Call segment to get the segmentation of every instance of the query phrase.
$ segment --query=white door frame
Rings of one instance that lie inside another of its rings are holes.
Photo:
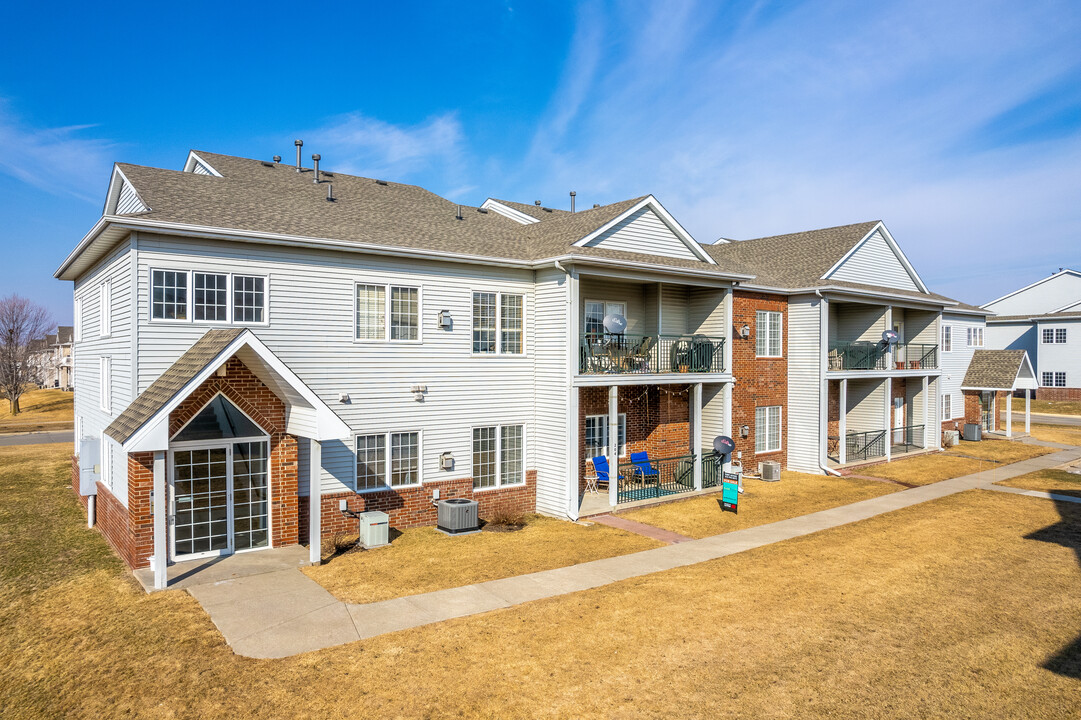
[[[190,560],[263,550],[272,547],[272,483],[270,455],[270,436],[265,434],[257,436],[182,442],[171,442],[168,453],[167,501],[168,541],[168,557],[170,562],[181,562]],[[227,531],[228,544],[226,549],[208,551],[200,553],[177,555],[175,540],[176,499],[174,486],[175,474],[175,451],[223,448],[226,452]],[[235,548],[233,489],[233,447],[235,443],[263,442],[266,448],[267,468],[267,546],[260,548],[249,548],[238,551]]]

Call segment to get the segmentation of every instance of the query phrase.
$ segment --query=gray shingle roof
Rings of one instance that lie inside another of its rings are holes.
[[[126,442],[149,420],[171,401],[184,387],[221,354],[231,342],[244,332],[244,328],[210,329],[133,401],[106,429],[105,433],[121,444]]]
[[[523,203],[492,198],[496,202],[511,208],[538,220],[546,220],[562,214],[570,214],[569,211]]]
[[[1036,320],[1044,321],[1067,320],[1074,320],[1081,319],[1081,311],[1076,312],[1065,312],[1038,314],[1016,315],[1007,316],[1001,315],[996,315],[988,318],[988,322],[1010,322]]]
[[[974,352],[962,384],[962,388],[976,388],[1006,390],[1012,390],[1020,368],[1026,354],[1025,350],[1000,350],[978,349]]]

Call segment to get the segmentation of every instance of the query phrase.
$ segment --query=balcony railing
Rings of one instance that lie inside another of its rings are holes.
[[[902,452],[908,452],[914,449],[925,447],[925,425],[913,425],[896,428],[890,430],[891,442],[892,447],[897,448],[903,448]]]
[[[881,343],[862,341],[850,343],[833,343],[829,344],[828,363],[828,370],[887,370],[886,346]]]
[[[887,431],[882,430],[847,434],[845,439],[846,445],[846,462],[852,462],[859,460],[866,460],[885,456],[885,446]]]
[[[648,463],[620,462],[619,473],[622,478],[618,482],[618,503],[658,498],[694,490],[694,467],[695,455],[690,455],[656,459],[650,459]]]
[[[918,344],[910,343],[895,346],[893,359],[895,369],[903,370],[907,369],[911,370],[938,369],[938,344]]]
[[[640,335],[597,333],[591,333],[580,336],[580,372],[584,374],[650,374],[673,373],[719,373],[724,371],[724,338],[715,338],[702,335]]]

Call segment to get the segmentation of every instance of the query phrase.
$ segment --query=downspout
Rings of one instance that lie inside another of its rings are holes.
[[[820,442],[819,447],[819,453],[818,464],[820,468],[825,474],[837,477],[842,477],[839,472],[828,467],[823,458],[822,444]],[[814,294],[822,301],[826,301],[820,289],[816,289]],[[828,393],[825,401],[827,405],[827,418],[828,416]],[[820,374],[824,373],[820,360]],[[821,394],[821,381],[820,379],[819,391]],[[820,346],[823,341],[820,333]],[[821,433],[822,428],[820,423],[819,433]],[[823,401],[820,394],[820,402]],[[825,340],[828,342],[828,338]]]

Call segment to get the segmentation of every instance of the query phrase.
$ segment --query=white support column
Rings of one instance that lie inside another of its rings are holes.
[[[1026,434],[1030,432],[1030,400],[1032,391],[1030,389],[1026,389],[1025,394],[1025,430]]]
[[[847,463],[847,444],[846,440],[847,432],[847,391],[848,379],[842,379],[839,383],[839,423],[838,427],[839,439],[839,445],[838,456],[839,464],[843,464]]]
[[[154,586],[155,590],[164,590],[167,585],[167,561],[168,557],[167,540],[167,483],[164,451],[155,451],[153,459],[153,478],[152,482],[153,502],[153,529],[154,553],[153,564]]]
[[[722,397],[724,406],[724,410],[722,422],[722,434],[726,436],[734,438],[733,431],[733,408],[732,404],[733,392],[733,383],[729,382],[723,385],[722,390]],[[731,462],[724,464],[722,471],[731,472]],[[730,456],[729,461],[733,460]]]
[[[618,386],[609,386],[608,427],[609,499],[610,506],[615,507],[618,502],[619,462],[618,411]]]
[[[929,413],[930,409],[929,386],[929,379],[926,375],[922,377],[922,383],[921,394],[923,410],[923,421],[924,431],[923,446],[926,450],[928,446],[928,433],[930,430],[929,423],[930,425]]]
[[[321,560],[321,442],[310,438],[309,465],[309,560],[314,565],[320,564]]]
[[[1008,439],[1012,438],[1012,394],[1007,397],[1006,420],[1006,436]]]
[[[886,431],[885,440],[885,458],[888,463],[891,459],[892,443],[892,379],[887,377],[885,380],[885,424],[884,426]]]
[[[691,399],[691,415],[692,451],[694,455],[694,490],[701,490],[703,478],[702,439],[702,417],[703,383],[696,383],[692,386]]]
[[[886,356],[887,360],[886,369],[892,371],[895,367],[895,359],[896,355],[894,351],[895,345],[891,344],[887,344],[886,351]],[[893,319],[893,306],[887,305],[884,312],[885,328],[886,332],[892,330],[893,326],[892,317]]]
[[[734,300],[734,287],[729,287],[726,293],[725,300],[725,308],[726,326],[728,330],[726,334],[724,350],[724,365],[723,372],[730,374],[733,372],[733,340],[737,334],[734,328],[733,310]]]

